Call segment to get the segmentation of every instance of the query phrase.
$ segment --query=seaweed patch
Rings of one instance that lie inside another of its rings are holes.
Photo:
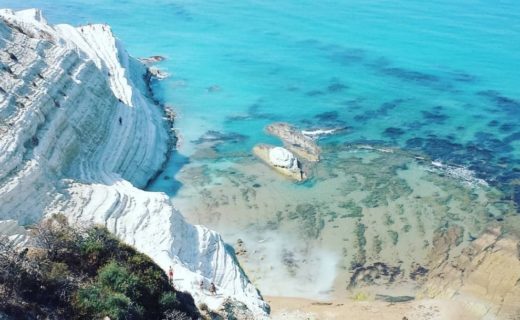
[[[488,99],[494,103],[496,107],[497,107],[504,111],[510,115],[518,115],[520,112],[520,101],[503,95],[499,92],[494,90],[487,90],[485,91],[481,91],[477,92],[477,95],[484,97]]]
[[[248,136],[241,134],[232,132],[230,133],[225,133],[213,130],[209,130],[203,135],[197,139],[192,141],[193,143],[197,144],[208,143],[206,142],[215,143],[221,143],[225,142],[234,143],[239,143],[244,141],[248,139]]]
[[[433,123],[441,124],[445,122],[449,117],[449,116],[440,112],[441,108],[435,108],[433,112],[427,111],[423,111],[421,112],[424,119],[430,122],[435,122]]]
[[[393,139],[396,139],[405,134],[405,131],[403,129],[399,128],[391,127],[389,127],[384,130],[383,135]]]

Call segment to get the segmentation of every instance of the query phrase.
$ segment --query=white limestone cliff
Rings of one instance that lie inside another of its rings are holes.
[[[20,11],[0,10],[0,220],[15,219],[21,224],[32,223],[49,214],[61,212],[77,223],[98,223],[106,226],[123,240],[150,256],[164,269],[174,265],[176,287],[191,292],[197,302],[205,302],[214,310],[229,297],[245,304],[256,318],[265,317],[268,307],[226,248],[220,235],[203,227],[188,224],[166,195],[141,190],[163,165],[167,155],[170,138],[163,110],[147,96],[148,88],[144,79],[147,69],[142,63],[128,55],[107,25],[89,25],[75,28],[69,25],[49,25],[37,9]],[[199,290],[199,283],[203,278],[206,283],[215,282],[219,294],[215,297]]]

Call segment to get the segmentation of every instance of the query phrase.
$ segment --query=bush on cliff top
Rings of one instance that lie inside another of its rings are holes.
[[[199,313],[190,294],[176,291],[169,283],[165,274],[149,257],[122,243],[103,227],[95,226],[81,231],[69,226],[64,216],[56,215],[49,219],[42,221],[33,231],[35,246],[19,252],[7,239],[0,239],[0,311],[17,319],[103,319],[106,315],[111,319],[171,319],[171,315],[176,315],[175,319],[199,318]]]

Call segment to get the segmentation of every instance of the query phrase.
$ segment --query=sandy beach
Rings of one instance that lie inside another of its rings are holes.
[[[447,320],[464,320],[477,319],[476,315],[459,303],[453,301],[443,300],[422,300],[400,303],[391,303],[380,301],[357,301],[350,299],[346,299],[331,301],[322,301],[310,300],[299,298],[269,296],[265,298],[271,307],[271,313],[272,319],[279,320],[312,320],[345,319],[368,320],[376,319],[381,320],[394,320],[411,319],[432,320],[438,319]]]

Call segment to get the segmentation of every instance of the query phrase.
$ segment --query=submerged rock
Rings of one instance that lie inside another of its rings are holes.
[[[266,131],[270,134],[279,137],[282,141],[285,147],[276,147],[263,144],[255,146],[253,150],[254,154],[279,172],[296,180],[301,181],[307,179],[312,165],[320,160],[320,149],[313,138],[323,134],[333,134],[337,129],[305,131],[301,131],[286,123],[274,123],[266,127]],[[305,167],[295,155],[304,161]]]
[[[145,64],[148,65],[163,61],[167,58],[164,57],[159,55],[155,55],[153,56],[152,56],[144,58],[139,58],[140,61]]]
[[[348,284],[347,288],[351,288],[370,285],[379,285],[377,286],[392,284],[398,277],[402,277],[402,269],[398,266],[390,266],[382,262],[377,262],[373,264],[366,266],[360,266],[355,269],[352,275]]]
[[[152,77],[154,77],[158,79],[158,80],[162,80],[168,77],[169,75],[167,72],[163,71],[158,68],[154,67],[149,67],[148,70]]]
[[[281,147],[277,147],[264,144],[254,146],[253,152],[256,156],[280,173],[286,176],[294,179],[298,181],[304,180],[306,176],[302,170],[299,160],[295,157],[293,153],[286,149]]]
[[[279,137],[283,142],[285,147],[307,161],[316,162],[320,160],[320,155],[321,151],[314,140],[289,124],[285,123],[275,123],[267,126],[266,131],[270,134]]]
[[[210,143],[214,143],[216,144],[225,142],[232,143],[239,143],[245,141],[248,137],[239,133],[231,132],[227,133],[213,130],[209,130],[197,139],[191,141],[196,144]]]
[[[213,85],[209,86],[206,90],[211,93],[217,92],[221,91],[221,87],[217,85]]]

